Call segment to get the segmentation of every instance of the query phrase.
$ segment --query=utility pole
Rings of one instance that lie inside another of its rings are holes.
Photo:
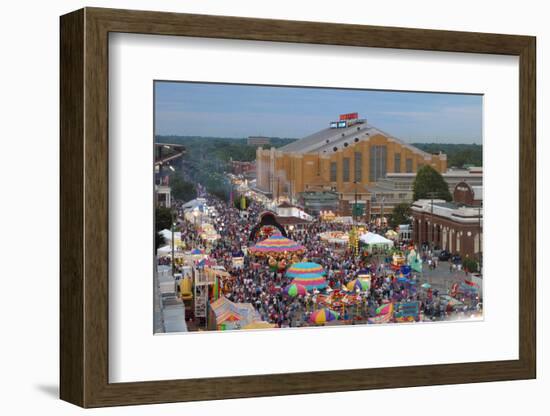
[[[172,276],[174,279],[175,273],[175,245],[174,238],[175,234],[174,232],[175,226],[174,209],[171,209],[171,248],[172,256],[171,260],[172,268]]]

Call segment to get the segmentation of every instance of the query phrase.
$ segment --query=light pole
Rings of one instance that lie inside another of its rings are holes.
[[[172,256],[171,260],[172,268],[172,278],[175,278],[175,243],[174,239],[175,235],[175,225],[176,227],[174,215],[174,211],[172,208],[171,213],[171,252]]]

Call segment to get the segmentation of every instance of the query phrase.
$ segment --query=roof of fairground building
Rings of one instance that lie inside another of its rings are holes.
[[[448,202],[444,200],[433,200],[433,208],[431,199],[421,199],[416,201],[412,204],[411,209],[413,212],[419,212],[442,217],[445,217],[458,222],[469,223],[479,221],[483,216],[483,212],[480,207],[468,206],[454,202]]]
[[[277,216],[277,220],[280,224],[285,226],[301,224],[309,223],[310,221],[306,219],[294,216],[287,217],[281,216]]]
[[[395,142],[426,158],[430,158],[432,155],[417,148],[367,123],[366,120],[358,120],[357,123],[345,128],[327,128],[279,148],[278,150],[285,153],[318,154],[333,152],[335,147],[339,150],[362,141],[367,141],[372,137],[378,135],[382,135]],[[440,156],[445,157],[442,153]]]

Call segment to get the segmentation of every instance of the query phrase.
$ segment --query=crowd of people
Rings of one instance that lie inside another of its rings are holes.
[[[231,279],[230,290],[224,295],[232,302],[251,303],[263,319],[280,327],[292,327],[308,325],[308,317],[315,308],[315,295],[291,297],[284,294],[283,289],[292,282],[283,272],[270,269],[267,259],[244,255],[244,264],[235,267],[232,260],[234,256],[241,256],[254,241],[249,241],[250,232],[265,209],[259,202],[251,201],[247,209],[243,211],[203,191],[199,195],[205,199],[213,214],[208,220],[213,224],[221,238],[212,243],[202,241],[197,230],[197,224],[184,220],[181,205],[175,207],[178,211],[178,230],[186,247],[206,249],[210,258],[229,272]],[[419,302],[420,320],[441,320],[454,319],[480,312],[481,301],[477,295],[471,295],[459,310],[451,308],[441,297],[439,290],[422,290],[421,273],[412,273],[405,279],[398,279],[397,273],[390,267],[391,253],[387,251],[372,253],[362,251],[358,253],[347,246],[336,247],[321,240],[319,234],[328,231],[350,231],[351,225],[342,224],[317,220],[286,228],[287,236],[305,247],[304,259],[321,264],[325,270],[329,291],[342,291],[350,281],[356,278],[359,271],[368,270],[371,277],[369,292],[361,295],[361,306],[344,312],[342,318],[354,323],[375,316],[378,308],[389,302]],[[422,255],[431,270],[439,267],[437,261],[423,251]],[[408,249],[408,242],[400,242],[396,248],[404,250]],[[371,232],[381,231],[374,225],[369,225]]]

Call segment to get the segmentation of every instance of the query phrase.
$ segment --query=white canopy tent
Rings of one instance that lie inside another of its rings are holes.
[[[162,257],[171,256],[172,254],[172,249],[171,245],[167,245],[157,249],[157,256]],[[175,247],[174,250],[174,256],[177,257],[182,257],[184,253],[182,251]]]
[[[171,241],[172,237],[172,233],[171,231],[167,229],[164,229],[159,232],[167,241]],[[174,238],[177,242],[177,240],[181,240],[181,232],[174,232]]]
[[[385,246],[392,247],[394,243],[393,242],[393,241],[386,238],[380,235],[375,233],[368,232],[363,234],[359,237],[360,241],[367,245],[372,245]]]
[[[196,198],[182,205],[182,209],[185,211],[189,210],[198,209],[202,211],[204,210],[204,206],[206,205],[206,200],[203,198]]]

